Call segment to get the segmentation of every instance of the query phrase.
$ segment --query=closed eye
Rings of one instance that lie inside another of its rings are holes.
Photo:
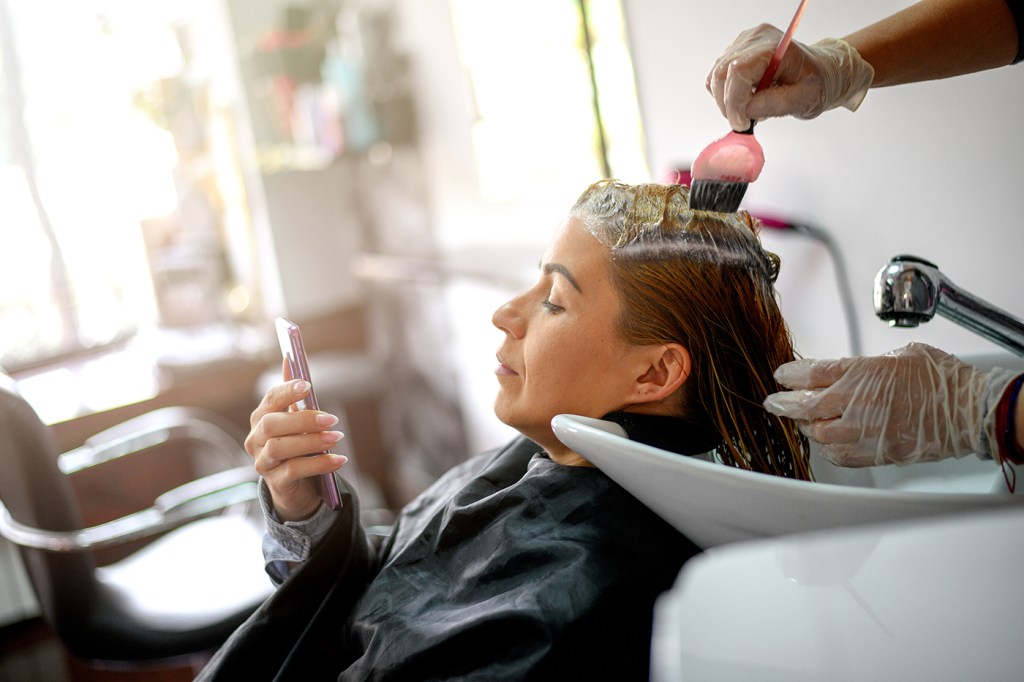
[[[553,304],[549,299],[543,299],[540,304],[547,312],[556,314],[565,310],[564,307]]]

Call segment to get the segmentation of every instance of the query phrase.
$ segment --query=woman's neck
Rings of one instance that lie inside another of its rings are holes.
[[[576,466],[593,467],[594,465],[577,453],[566,448],[554,449],[554,450],[546,448],[545,450],[552,461],[558,464],[566,466]]]

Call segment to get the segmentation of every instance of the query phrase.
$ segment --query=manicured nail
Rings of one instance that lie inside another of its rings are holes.
[[[293,391],[298,394],[304,394],[308,392],[311,387],[310,383],[304,380],[299,380],[293,387]]]
[[[327,413],[321,413],[316,416],[316,424],[321,427],[329,427],[334,425],[338,423],[339,419],[335,416]]]
[[[341,431],[327,431],[321,433],[322,442],[328,445],[336,443],[342,439],[344,435]]]
[[[348,456],[331,453],[330,456],[331,461],[339,467],[344,464],[348,462]]]

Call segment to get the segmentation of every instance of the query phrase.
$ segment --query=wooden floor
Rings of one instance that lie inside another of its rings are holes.
[[[72,658],[41,619],[32,619],[0,628],[0,682],[143,682],[185,682],[193,680],[205,660],[203,656],[180,665],[152,666],[143,669],[128,670],[87,664]]]

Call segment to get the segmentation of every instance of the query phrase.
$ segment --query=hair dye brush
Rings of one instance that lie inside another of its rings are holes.
[[[731,131],[725,136],[713,142],[698,155],[691,169],[692,181],[689,205],[695,209],[734,213],[739,207],[749,183],[757,179],[763,167],[764,161],[763,150],[753,135],[754,121],[751,121],[749,129],[741,132]],[[755,93],[770,86],[808,1],[802,0],[774,52],[766,69],[755,89]]]

